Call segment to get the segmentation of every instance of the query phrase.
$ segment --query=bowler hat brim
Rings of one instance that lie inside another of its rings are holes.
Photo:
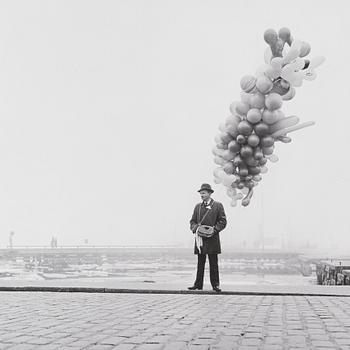
[[[213,193],[214,191],[214,190],[206,188],[202,188],[200,189],[196,192],[206,191],[210,193]]]

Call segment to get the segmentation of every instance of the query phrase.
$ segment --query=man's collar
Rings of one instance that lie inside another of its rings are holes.
[[[202,204],[207,206],[211,204],[212,204],[213,200],[211,197],[208,201],[209,202],[203,201]]]

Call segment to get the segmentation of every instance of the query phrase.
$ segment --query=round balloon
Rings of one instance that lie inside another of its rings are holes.
[[[270,110],[280,109],[283,103],[282,97],[279,94],[275,93],[270,93],[266,98],[265,103],[266,107]]]
[[[267,135],[269,132],[269,127],[266,123],[262,122],[258,122],[254,127],[254,130],[257,135],[262,136]]]
[[[257,78],[256,85],[257,89],[263,94],[266,94],[273,89],[273,85],[272,81],[268,78],[266,76],[262,75]]]
[[[235,153],[239,152],[241,148],[241,146],[236,140],[232,140],[228,145],[228,149],[232,152]]]
[[[240,82],[240,85],[243,91],[249,93],[254,90],[256,82],[256,78],[254,76],[250,75],[243,76]]]
[[[248,104],[242,102],[238,102],[236,105],[236,111],[239,115],[244,116],[246,115],[250,108]]]
[[[228,133],[226,132],[222,132],[220,136],[221,136],[221,138],[222,142],[227,144],[232,140],[232,136]]]
[[[255,147],[259,144],[260,140],[259,136],[255,134],[250,134],[252,135],[249,135],[247,140],[248,144],[249,145],[253,147]]]
[[[246,136],[250,135],[253,129],[251,125],[248,121],[242,120],[238,125],[237,129],[239,134]]]
[[[249,93],[247,93],[243,91],[242,90],[240,94],[241,98],[241,101],[246,104],[248,105],[250,104],[250,100],[251,94]]]
[[[259,93],[257,93],[252,95],[251,94],[250,101],[250,105],[253,109],[254,108],[260,109],[264,107],[265,103],[265,96]]]
[[[253,155],[253,151],[252,147],[248,146],[250,145],[245,145],[243,146],[242,147],[240,153],[243,158],[245,158],[249,157]]]
[[[260,143],[261,147],[270,147],[274,145],[274,141],[275,141],[273,137],[271,136],[265,136],[261,139]]]
[[[223,153],[222,158],[227,161],[233,160],[234,156],[235,158],[235,153],[234,153],[229,150],[225,150]]]
[[[234,138],[238,135],[237,125],[233,124],[231,124],[225,127],[225,131]]]
[[[277,42],[278,38],[277,32],[273,29],[267,29],[264,33],[264,38],[265,42],[269,44],[269,45],[273,45]]]
[[[262,115],[260,110],[256,108],[253,108],[249,110],[247,114],[247,119],[250,123],[255,124],[261,121]]]
[[[246,142],[246,137],[243,135],[238,135],[236,139],[236,141],[240,144],[245,144]]]
[[[263,147],[262,150],[264,155],[271,155],[273,153],[274,149],[274,147],[272,146],[268,147]]]
[[[278,121],[278,114],[274,111],[268,110],[270,109],[265,109],[262,114],[262,118],[263,122],[269,125],[273,124]]]
[[[225,123],[227,125],[236,125],[236,127],[241,120],[241,118],[239,116],[235,115],[231,115],[227,117]]]
[[[223,166],[223,170],[224,170],[226,174],[233,174],[235,170],[235,167],[232,162],[228,162]]]

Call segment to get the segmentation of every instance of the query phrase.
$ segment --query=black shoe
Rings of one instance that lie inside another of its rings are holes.
[[[195,286],[188,287],[188,290],[202,290],[203,288],[202,287],[198,287],[194,285]]]
[[[218,286],[214,286],[213,289],[213,291],[220,292],[221,292],[221,290]]]

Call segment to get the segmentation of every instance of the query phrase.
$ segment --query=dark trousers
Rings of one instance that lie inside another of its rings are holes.
[[[212,287],[220,286],[219,285],[219,277],[218,262],[218,258],[217,254],[208,254],[209,259],[210,275],[210,280]],[[195,286],[199,288],[203,288],[204,270],[205,272],[206,255],[204,254],[198,254],[197,273],[196,280],[194,284]]]

